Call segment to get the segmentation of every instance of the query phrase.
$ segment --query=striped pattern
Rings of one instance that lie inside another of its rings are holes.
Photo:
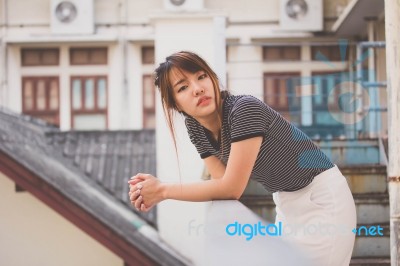
[[[263,102],[253,96],[243,95],[237,96],[231,95],[224,98],[223,107],[222,142],[218,143],[212,139],[210,132],[191,117],[187,117],[185,121],[190,138],[202,158],[214,155],[227,165],[231,143],[257,136],[263,136],[262,145],[250,177],[259,182],[270,192],[283,191],[295,191],[308,185],[316,175],[334,166],[327,156],[314,144],[310,138]]]

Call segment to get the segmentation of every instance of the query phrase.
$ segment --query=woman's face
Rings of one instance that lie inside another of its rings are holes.
[[[214,87],[211,79],[207,73],[201,70],[195,73],[192,73],[174,68],[170,71],[169,76],[178,111],[182,111],[199,121],[210,119],[214,119],[218,115],[216,109]]]

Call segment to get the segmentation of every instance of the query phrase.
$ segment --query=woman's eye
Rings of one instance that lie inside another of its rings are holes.
[[[188,86],[183,86],[179,88],[178,91],[179,92],[180,92],[186,89],[187,87]]]
[[[203,79],[207,77],[207,74],[203,73],[205,74],[203,74],[199,76],[199,80]]]

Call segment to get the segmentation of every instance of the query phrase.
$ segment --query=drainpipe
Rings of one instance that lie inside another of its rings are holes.
[[[400,90],[400,80],[399,76],[400,70],[400,1],[385,0],[385,32],[387,45],[386,50],[387,89],[388,115],[388,159],[389,163],[387,169],[390,206],[390,242],[391,264],[393,266],[400,265],[400,176]]]
[[[356,53],[356,81],[361,83],[363,79],[362,74],[362,47],[359,42],[359,44],[357,44]],[[357,97],[355,98],[359,99],[361,99],[363,103],[363,108],[364,108],[364,99],[362,98],[363,92],[363,88],[360,86],[355,86],[356,93]],[[364,134],[363,130],[363,126],[364,122],[362,121],[363,122],[356,123],[356,136],[359,137],[360,133]],[[361,116],[361,118],[364,114],[364,110],[361,112],[363,113],[358,113],[357,116]],[[355,120],[358,121],[358,119]]]
[[[376,138],[379,130],[378,127],[378,115],[377,111],[373,110],[369,110],[368,114],[369,114],[368,122],[369,126],[369,130],[368,138]],[[376,78],[375,56],[375,52],[374,48],[370,47],[368,51],[369,52],[368,63],[368,82],[375,82]],[[379,107],[379,98],[378,87],[368,87],[367,89],[369,93],[370,97],[370,108],[375,109]],[[368,41],[371,42],[375,41],[375,24],[376,18],[367,19]]]
[[[369,116],[368,117],[368,138],[375,138],[378,136],[379,128],[379,119],[378,112],[376,111],[379,107],[379,94],[378,87],[372,86],[367,88],[370,99],[370,109],[368,112]],[[369,55],[368,60],[368,82],[372,83],[376,81],[375,53],[374,47],[369,47],[368,50]],[[375,26],[376,18],[366,18],[367,22],[368,40],[370,42],[375,42]]]

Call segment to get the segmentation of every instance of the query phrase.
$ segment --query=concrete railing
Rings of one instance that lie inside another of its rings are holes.
[[[283,230],[271,222],[263,220],[240,202],[235,200],[222,200],[207,203],[206,210],[205,225],[196,233],[202,237],[203,247],[203,255],[199,263],[201,266],[205,265],[209,266],[218,265],[250,265],[254,266],[259,265],[309,265],[299,252],[281,239],[280,234]]]

